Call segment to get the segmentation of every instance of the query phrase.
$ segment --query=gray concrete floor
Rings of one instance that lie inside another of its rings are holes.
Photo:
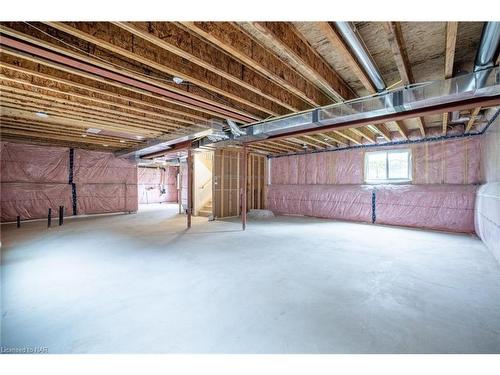
[[[500,353],[500,266],[479,240],[471,236],[296,217],[281,217],[265,221],[251,221],[246,232],[241,232],[239,221],[207,222],[205,218],[195,218],[191,231],[184,231],[185,218],[176,214],[176,205],[151,207],[137,214],[68,220],[64,226],[46,230],[44,222],[25,223],[20,230],[11,225],[2,225],[2,347],[44,346],[52,353],[182,352],[188,353]]]

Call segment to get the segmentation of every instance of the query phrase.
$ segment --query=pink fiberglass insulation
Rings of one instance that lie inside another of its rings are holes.
[[[168,166],[164,168],[156,168],[138,167],[138,195],[140,204],[170,202],[177,202],[177,179],[178,167],[172,166]]]
[[[1,221],[15,221],[18,215],[24,220],[42,218],[46,218],[48,214],[48,209],[51,208],[53,217],[57,217],[59,211],[59,206],[65,206],[65,216],[72,215],[72,194],[71,185],[67,184],[27,183],[1,183]]]
[[[70,182],[70,149],[63,147],[54,147],[5,142],[1,142],[1,162],[0,179],[2,183],[2,221],[15,220],[18,214],[22,220],[41,218],[46,218],[49,206],[56,216],[59,205],[64,205],[66,215],[73,215],[73,196]],[[111,153],[74,149],[73,180],[76,184],[75,191],[80,209],[77,214],[92,213],[131,211],[137,211],[137,168],[134,162],[130,160],[117,158]],[[127,184],[127,197],[125,200],[125,184]]]
[[[188,166],[186,161],[180,163],[179,172],[180,170],[181,180],[181,203],[184,209],[187,209],[187,204],[188,182]]]
[[[474,205],[477,186],[472,185],[380,185],[376,188],[376,204],[375,208],[376,216],[376,223],[406,226],[469,233],[474,233]]]
[[[482,150],[481,155],[482,179],[483,185],[479,188],[476,196],[475,219],[475,224],[476,232],[488,248],[500,263],[500,117],[497,117],[495,121],[481,137],[481,142]]]
[[[93,214],[119,212],[132,212],[137,211],[138,207],[137,185],[133,184],[76,184],[77,198],[77,210],[78,214]]]
[[[69,171],[69,149],[64,147],[51,147],[16,143],[4,142],[0,142],[0,148],[1,170],[0,177],[2,182],[24,182],[33,183],[37,182],[46,183],[68,183]]]
[[[498,261],[500,262],[500,182],[493,182],[482,185],[478,190],[476,198],[475,223],[476,232]]]
[[[310,184],[364,184],[364,156],[366,152],[393,149],[411,149],[413,168],[413,184],[475,184],[480,182],[480,137],[467,137],[458,139],[393,146],[366,148],[362,148],[288,156],[271,159],[270,170],[271,184],[297,184],[301,185]]]
[[[267,208],[278,214],[287,214],[300,215],[356,221],[371,222],[372,218],[372,187],[361,185],[269,185],[267,195]]]
[[[74,174],[73,181],[78,184],[110,183],[115,184],[137,184],[137,167],[135,161],[123,158],[117,158],[112,153],[75,149],[74,164]]]

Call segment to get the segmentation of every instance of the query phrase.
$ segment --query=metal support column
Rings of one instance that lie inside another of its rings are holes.
[[[191,228],[192,203],[193,178],[193,160],[192,151],[189,147],[188,151],[187,162],[187,175],[188,173],[187,180],[187,216],[187,229]]]
[[[248,170],[247,161],[247,149],[246,145],[243,145],[242,158],[242,174],[243,172],[242,181],[242,192],[241,197],[242,201],[241,208],[242,229],[243,231],[246,229],[247,213],[247,168]]]

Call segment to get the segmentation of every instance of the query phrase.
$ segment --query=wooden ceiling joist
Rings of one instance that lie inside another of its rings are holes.
[[[185,117],[169,115],[164,112],[154,111],[141,108],[128,104],[121,104],[120,102],[100,99],[100,96],[94,98],[95,92],[87,90],[87,95],[72,91],[70,86],[64,86],[48,79],[42,80],[34,76],[25,79],[15,78],[11,78],[3,73],[6,70],[3,70],[0,76],[3,82],[12,82],[11,89],[23,90],[19,87],[23,87],[30,86],[29,90],[24,91],[35,93],[43,97],[50,98],[54,100],[62,99],[90,107],[110,109],[111,106],[118,113],[128,114],[132,117],[137,116],[166,121],[170,121],[173,123],[179,123],[184,126],[191,125],[195,125],[195,120]],[[68,90],[57,89],[63,87]],[[0,63],[0,68],[4,65]],[[6,84],[3,89],[7,89]]]
[[[305,135],[304,138],[306,138],[312,141],[328,148],[332,148],[335,147],[335,144],[327,142],[323,140],[319,139],[318,135]]]
[[[78,68],[74,70],[82,70],[93,75],[108,79],[108,82],[117,82],[173,99],[178,103],[186,103],[215,112],[220,116],[244,122],[249,122],[260,119],[259,117],[240,110],[237,106],[228,105],[208,98],[214,95],[201,91],[194,95],[181,85],[168,84],[141,74],[131,72],[122,68],[118,68],[111,64],[95,58],[88,57],[80,53],[75,53],[69,50],[67,46],[61,47],[53,41],[48,42],[42,39],[47,39],[44,33],[41,40],[0,25],[0,32],[4,34],[0,42],[4,45],[21,51],[68,67]],[[24,42],[17,41],[4,35],[13,36]],[[108,57],[109,59],[121,61],[115,57]],[[37,46],[24,43],[26,41]]]
[[[88,133],[85,128],[69,127],[63,124],[32,121],[27,120],[27,119],[3,116],[2,121],[2,128],[7,125],[12,128],[23,129],[55,131],[60,134],[72,134],[79,138],[79,137],[91,139],[106,140],[116,140],[117,142],[129,144],[140,144],[142,141],[135,139],[119,137],[114,135]]]
[[[326,132],[320,134],[325,139],[329,140],[329,141],[334,143],[338,145],[348,146],[349,145],[347,141],[344,140],[344,138],[336,136],[335,134],[334,134]]]
[[[157,121],[153,118],[147,118],[140,116],[133,115],[109,109],[100,109],[66,101],[63,99],[52,97],[48,97],[38,94],[34,94],[26,90],[16,90],[12,91],[10,87],[1,86],[3,100],[7,102],[14,103],[21,105],[25,104],[38,107],[42,112],[50,108],[57,110],[65,110],[70,113],[77,114],[91,115],[100,118],[116,121],[122,121],[135,126],[154,129],[165,132],[174,131],[182,131],[182,129],[170,123]],[[17,94],[13,92],[21,93],[22,95]]]
[[[331,103],[331,100],[319,89],[305,79],[293,69],[282,61],[274,54],[267,50],[239,28],[237,25],[225,22],[181,22],[185,28],[209,41],[240,61],[256,70],[306,102],[310,107],[323,106]]]
[[[195,65],[166,49],[161,49],[155,44],[145,39],[132,38],[129,32],[110,23],[88,22],[47,22],[50,26],[119,55],[172,76],[181,78],[185,81],[223,96],[251,109],[275,116],[289,113],[283,107],[249,90],[230,81],[199,65]]]
[[[2,127],[2,135],[8,135],[12,136],[16,135],[50,140],[54,139],[57,140],[74,141],[76,135],[71,134],[69,135],[58,132],[52,132],[45,130],[39,130],[33,131],[18,129],[12,129],[7,127]],[[117,148],[121,148],[125,147],[124,144],[117,141],[92,139],[87,137],[84,141],[84,143],[89,143],[106,147],[108,147],[103,145],[111,146]]]
[[[288,143],[276,141],[267,141],[269,142],[265,142],[265,143],[278,146],[278,147],[286,149],[292,151],[296,151],[300,150],[300,147],[293,145],[291,145]]]
[[[57,65],[33,58],[29,62],[37,65],[33,67],[47,72],[47,74],[7,63],[1,62],[2,74],[9,77],[13,81],[18,81],[27,85],[40,86],[45,89],[67,95],[82,97],[88,100],[103,100],[103,103],[112,103],[117,106],[121,104],[126,108],[133,109],[138,105],[141,111],[149,111],[154,115],[161,116],[176,121],[207,121],[208,117],[202,117],[203,113],[188,107],[178,106],[166,98],[144,92],[108,82],[77,71],[68,70],[64,71],[57,69]],[[9,57],[11,52],[0,49],[2,53],[1,57],[2,61]],[[60,77],[71,74],[72,81]],[[13,63],[20,64],[25,62],[18,59]]]
[[[369,142],[373,144],[377,142],[376,141],[375,137],[371,131],[370,131],[366,128],[361,127],[359,128],[353,128],[348,130],[350,130],[354,133],[369,141]]]
[[[63,123],[70,127],[91,128],[96,128],[109,131],[133,134],[140,136],[154,136],[159,134],[161,132],[148,129],[144,129],[125,125],[119,125],[108,122],[98,121],[94,121],[90,119],[85,119],[69,115],[62,116],[54,112],[46,119],[43,120],[47,122]],[[6,116],[19,117],[32,120],[38,117],[35,114],[36,108],[23,107],[19,108],[10,105],[2,104],[2,116]]]
[[[468,134],[471,130],[473,126],[477,116],[478,115],[480,110],[481,110],[481,107],[474,108],[471,112],[470,118],[467,124],[464,132]]]
[[[354,136],[349,133],[349,129],[345,129],[343,130],[333,130],[333,134],[334,133],[354,143],[358,145],[362,145],[361,144],[360,140],[356,139]]]
[[[253,22],[247,24],[253,26],[265,38],[273,45],[277,46],[280,50],[284,50],[291,59],[297,63],[297,69],[310,81],[315,83],[325,92],[337,102],[352,99],[356,97],[355,93],[351,89],[331,66],[327,64],[317,51],[314,50],[302,36],[292,23],[286,22]]]
[[[378,131],[382,137],[384,137],[386,141],[391,142],[392,140],[390,133],[387,129],[384,124],[376,124],[378,125],[373,125]]]
[[[458,27],[458,22],[446,22],[446,35],[445,58],[445,63],[444,78],[447,79],[453,77],[453,71],[455,51],[457,37]]]
[[[403,121],[395,121],[391,122],[393,123],[402,137],[403,139],[407,140],[408,138],[408,136],[405,125],[401,122]]]
[[[289,140],[298,144],[302,146],[311,146],[315,148],[315,149],[322,150],[325,148],[315,142],[312,142],[308,139],[303,136],[296,136],[298,137],[288,138]]]
[[[106,128],[114,127],[116,131],[126,132],[130,125],[133,125],[134,129],[145,131],[154,131],[159,133],[165,131],[165,129],[139,124],[129,121],[120,121],[99,115],[94,115],[79,111],[61,109],[53,106],[42,111],[50,117],[58,117],[62,122],[65,119],[90,123],[88,127],[108,127]],[[34,105],[25,101],[21,102],[7,98],[3,98],[2,107],[21,111],[26,114],[34,114],[39,112],[40,105]]]
[[[281,148],[276,148],[269,145],[261,144],[254,144],[247,147],[252,148],[253,148],[270,153],[277,154],[284,153],[286,153],[289,152]]]
[[[123,148],[125,144],[130,145],[138,145],[140,142],[130,139],[124,139],[114,136],[103,135],[80,132],[75,129],[67,129],[54,126],[47,126],[47,124],[43,124],[25,123],[8,119],[2,122],[2,129],[7,128],[17,130],[22,130],[54,134],[73,136],[77,138],[84,138],[88,141],[105,143],[108,142],[120,144]]]
[[[447,79],[453,77],[453,71],[455,52],[456,43],[458,27],[458,22],[446,22],[446,34],[445,57],[445,61],[444,78]],[[443,114],[442,129],[442,134],[446,135],[447,131],[448,121],[448,112]]]
[[[401,30],[401,26],[399,22],[386,22],[384,23],[388,36],[388,41],[393,53],[394,58],[402,81],[404,85],[407,85],[415,83],[406,49],[406,44]],[[422,136],[425,137],[425,123],[423,117],[416,118],[417,124]]]
[[[181,27],[171,22],[115,22],[116,25],[156,45],[219,75],[265,98],[274,102],[291,111],[299,111],[307,108],[303,100],[287,93],[279,86],[227,54]]]

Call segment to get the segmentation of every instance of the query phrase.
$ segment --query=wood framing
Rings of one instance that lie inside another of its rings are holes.
[[[255,22],[247,24],[254,26],[260,32],[263,37],[268,39],[270,43],[280,49],[284,50],[297,65],[297,69],[307,78],[312,82],[316,82],[319,87],[330,96],[337,101],[341,101],[355,98],[356,96],[352,90],[343,80],[333,68],[327,64],[324,60],[304,39],[294,26],[288,22]]]
[[[260,45],[233,23],[221,22],[182,22],[183,26],[216,45],[228,53],[266,76],[287,90],[301,98],[311,106],[322,106],[332,102],[323,92],[307,81],[294,70],[284,63],[273,54]]]

